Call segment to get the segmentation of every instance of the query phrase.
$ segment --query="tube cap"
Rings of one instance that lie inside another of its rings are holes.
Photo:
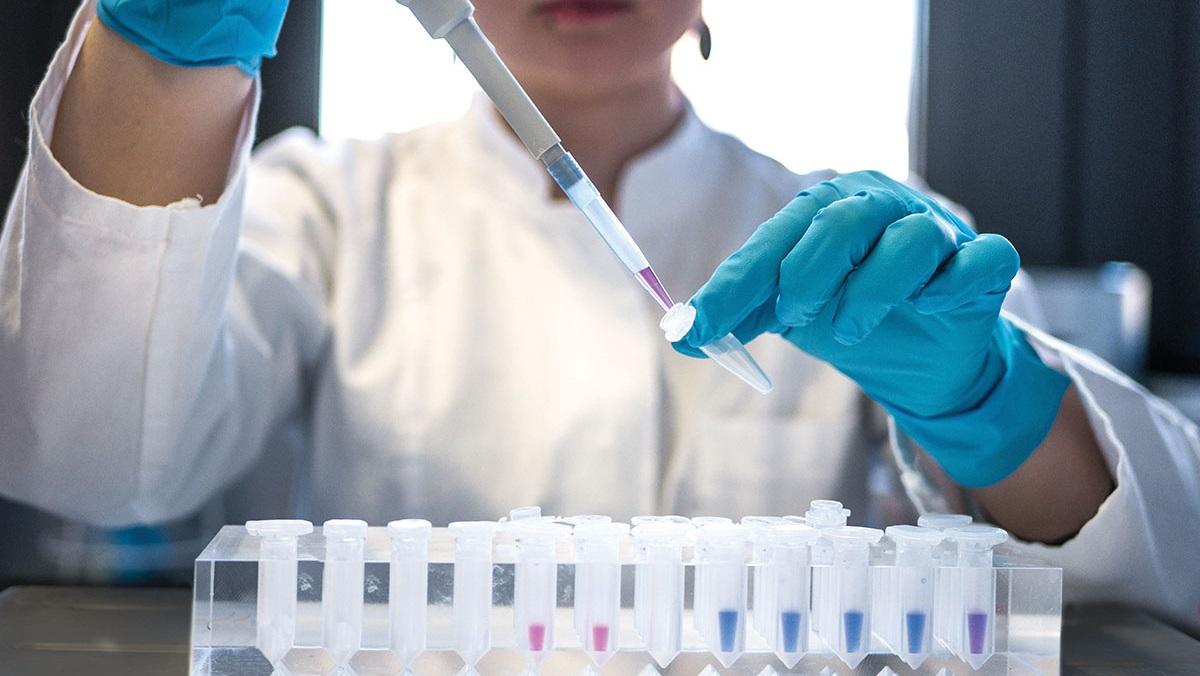
[[[368,525],[365,521],[353,519],[332,519],[324,522],[322,529],[323,535],[328,539],[364,539],[367,533]]]
[[[945,533],[947,537],[956,542],[960,549],[983,551],[994,547],[1008,540],[1008,533],[1004,530],[996,527],[983,525],[971,525],[963,527],[948,529]]]
[[[249,535],[267,538],[286,538],[309,534],[313,532],[313,524],[307,520],[285,519],[275,520],[255,520],[246,522],[245,527]]]
[[[404,519],[392,521],[387,524],[387,531],[390,538],[394,541],[404,541],[427,540],[429,539],[432,527],[429,521],[422,519]]]
[[[900,547],[923,547],[931,549],[940,543],[945,537],[944,533],[936,529],[918,526],[906,525],[894,525],[886,528],[885,534]]]
[[[815,528],[831,528],[845,526],[851,511],[843,507],[842,503],[834,500],[813,500],[804,516],[807,523]]]
[[[917,525],[921,527],[930,528],[941,530],[966,526],[971,524],[973,520],[970,515],[943,513],[928,513],[919,516]]]
[[[877,543],[884,536],[884,531],[878,529],[856,526],[842,526],[821,531],[822,536],[826,537],[834,543],[835,547],[841,546],[870,545]]]

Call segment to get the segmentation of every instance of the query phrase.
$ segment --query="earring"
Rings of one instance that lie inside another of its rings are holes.
[[[707,61],[710,58],[712,46],[712,38],[710,28],[702,18],[699,25],[699,47],[702,58]]]

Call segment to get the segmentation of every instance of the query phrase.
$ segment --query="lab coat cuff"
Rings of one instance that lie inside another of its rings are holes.
[[[1067,377],[1046,365],[1025,339],[1021,330],[1002,317],[993,335],[994,347],[1004,366],[1002,375],[980,404],[964,412],[930,418],[913,415],[902,410],[890,409],[895,422],[929,453],[956,482],[965,487],[982,487],[998,483],[1016,470],[1040,445],[1053,425],[1062,398],[1070,382]]]
[[[66,39],[56,52],[46,75],[35,94],[30,111],[28,188],[30,198],[38,201],[40,207],[55,215],[64,226],[142,241],[190,240],[210,238],[220,215],[229,204],[241,204],[235,195],[243,190],[254,136],[254,127],[260,99],[260,83],[256,80],[245,107],[221,199],[202,206],[197,197],[188,197],[166,206],[137,206],[90,190],[74,179],[50,151],[57,114],[64,88],[77,60],[86,35],[96,18],[94,0],[82,4],[73,19]]]

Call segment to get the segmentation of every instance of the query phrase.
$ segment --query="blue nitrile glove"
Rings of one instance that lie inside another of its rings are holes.
[[[162,61],[179,66],[198,67],[235,65],[252,77],[259,69],[263,58],[274,56],[276,43],[287,6],[287,0],[99,0],[98,16],[108,27]]]
[[[690,301],[698,311],[693,328],[675,347],[686,354],[701,356],[697,348],[731,331],[745,343],[763,332],[777,332],[796,346],[838,368],[892,414],[901,429],[922,445],[959,484],[975,487],[993,484],[1010,475],[1041,443],[1054,421],[1069,379],[1043,364],[1016,327],[998,315],[1002,302],[1019,267],[1019,256],[1008,241],[997,235],[976,235],[965,223],[934,200],[877,172],[847,174],[807,189],[763,225],[723,263]]]

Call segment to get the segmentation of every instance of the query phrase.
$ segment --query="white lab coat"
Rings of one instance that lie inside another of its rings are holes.
[[[29,157],[0,238],[0,492],[53,512],[104,526],[164,520],[186,515],[232,484],[259,516],[358,517],[379,524],[397,517],[494,518],[516,504],[539,503],[558,513],[782,514],[800,512],[812,497],[837,497],[862,514],[868,503],[868,466],[874,450],[891,447],[908,497],[921,509],[939,508],[948,496],[921,476],[902,438],[888,445],[878,412],[844,376],[771,335],[755,341],[751,349],[778,386],[770,396],[760,396],[712,364],[675,355],[656,327],[657,311],[568,202],[556,200],[545,174],[483,104],[458,121],[369,142],[324,142],[303,131],[287,132],[250,157],[254,108],[248,108],[225,194],[214,205],[188,200],[163,208],[138,208],[89,191],[67,175],[48,149],[59,97],[92,12],[86,5],[33,101]],[[1118,486],[1093,519],[1063,546],[1024,545],[1066,569],[1067,596],[1141,603],[1196,629],[1200,563],[1200,442],[1193,424],[1098,359],[1030,329],[1030,340],[1048,362],[1067,373],[1079,389]],[[820,175],[800,176],[703,125],[691,112],[669,138],[631,163],[621,178],[616,209],[671,291],[684,298],[762,221]]]

